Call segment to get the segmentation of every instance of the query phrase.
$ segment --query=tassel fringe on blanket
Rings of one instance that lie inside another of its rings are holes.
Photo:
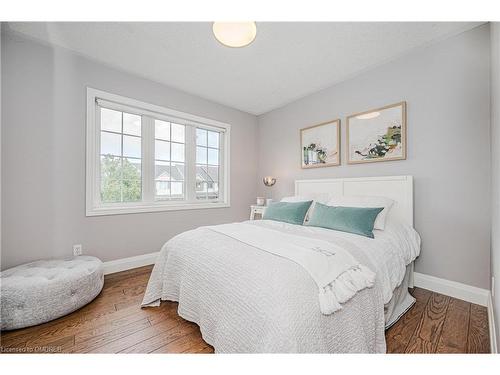
[[[323,314],[328,315],[342,309],[342,304],[351,299],[357,292],[374,285],[376,274],[363,265],[358,265],[346,271],[340,275],[333,282],[322,288],[320,288],[319,295],[319,299],[320,309]]]

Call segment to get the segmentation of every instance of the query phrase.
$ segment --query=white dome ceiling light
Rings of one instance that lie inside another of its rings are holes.
[[[213,22],[213,32],[216,39],[225,46],[236,48],[246,46],[253,42],[256,36],[256,26],[255,22]]]

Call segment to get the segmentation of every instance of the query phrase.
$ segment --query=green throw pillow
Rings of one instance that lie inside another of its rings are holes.
[[[272,203],[267,207],[263,216],[263,219],[270,220],[279,221],[288,223],[293,224],[302,225],[308,210],[312,203],[312,201],[307,201],[303,202],[280,202]]]
[[[314,210],[307,224],[307,225],[331,229],[360,235],[365,236],[370,238],[374,238],[373,231],[374,223],[378,214],[385,208],[369,208],[351,207],[329,206],[318,203],[316,203]]]

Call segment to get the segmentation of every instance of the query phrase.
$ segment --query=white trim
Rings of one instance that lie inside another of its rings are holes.
[[[161,114],[174,117],[176,120],[181,119],[188,120],[188,121],[203,125],[211,125],[217,128],[231,128],[230,124],[183,112],[144,102],[131,98],[88,87],[87,88],[87,94],[92,96],[94,101],[98,98],[109,102],[113,102],[117,105],[124,105],[137,108],[137,109],[144,110],[154,113],[156,115]]]
[[[158,203],[156,204],[149,204],[114,207],[105,207],[93,208],[91,214],[87,213],[87,216],[95,216],[114,215],[125,214],[144,213],[153,212],[170,211],[193,210],[202,209],[225,208],[231,207],[229,203],[222,202],[194,203],[188,203],[184,202],[177,204],[169,202],[163,204]]]
[[[491,293],[489,293],[488,300],[488,323],[489,329],[490,347],[490,351],[493,355],[498,353],[497,342],[496,331],[496,327],[494,313],[494,307]]]
[[[415,286],[449,296],[483,306],[487,306],[490,292],[489,290],[476,287],[428,275],[416,272],[414,274],[414,282]]]
[[[105,262],[103,262],[103,269],[105,275],[109,274],[128,270],[148,265],[154,264],[159,253],[159,252],[150,253],[126,258],[123,258]]]
[[[196,164],[196,127],[186,127],[185,136],[185,165],[191,165]],[[185,183],[184,190],[187,201],[196,201],[196,193],[195,189],[187,189],[187,186],[192,183],[195,184],[196,182],[196,168],[185,168],[184,175]]]

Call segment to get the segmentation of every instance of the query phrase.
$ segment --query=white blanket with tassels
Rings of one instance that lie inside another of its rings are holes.
[[[319,303],[321,312],[327,316],[341,309],[341,305],[351,299],[357,292],[373,285],[375,281],[375,273],[365,266],[361,265],[349,252],[332,242],[286,233],[245,223],[234,223],[208,227],[206,228],[225,235],[253,247],[293,261],[305,269],[316,283],[319,291]]]

